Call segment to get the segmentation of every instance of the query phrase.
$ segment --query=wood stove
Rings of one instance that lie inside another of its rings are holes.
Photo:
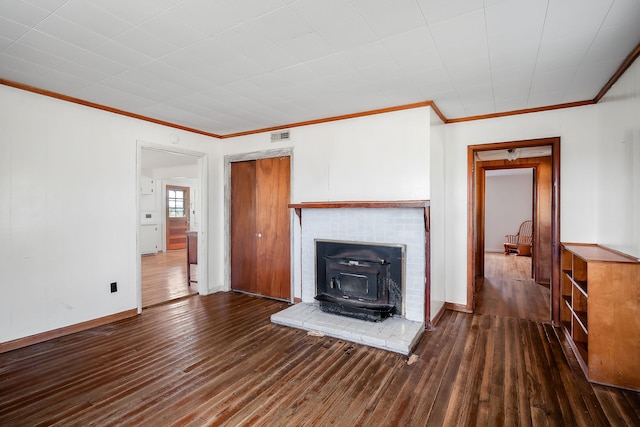
[[[405,245],[396,245],[324,240],[316,240],[316,298],[319,302],[322,311],[370,321],[379,321],[394,315],[403,316],[403,284]]]

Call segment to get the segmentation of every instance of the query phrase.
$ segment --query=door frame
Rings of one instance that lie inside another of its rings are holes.
[[[224,230],[225,237],[224,258],[225,269],[224,274],[224,288],[227,292],[231,290],[231,197],[231,164],[235,162],[247,161],[286,156],[290,158],[291,184],[293,184],[293,147],[274,149],[227,155],[224,156]],[[293,225],[293,217],[290,211],[290,245],[291,249],[290,266],[291,275],[290,292],[290,302],[294,301],[294,288],[293,286],[295,274],[293,268],[293,238],[294,234]]]
[[[552,150],[551,157],[551,249],[550,318],[554,325],[560,325],[560,303],[558,297],[560,290],[560,178],[560,137],[494,143],[468,146],[468,170],[467,175],[468,179],[467,226],[467,304],[465,308],[468,312],[473,312],[475,308],[475,289],[478,261],[483,258],[484,249],[480,255],[477,250],[483,231],[483,224],[478,224],[478,211],[482,202],[477,199],[478,189],[476,181],[476,153],[481,151],[542,146],[551,146]]]
[[[136,172],[136,185],[135,189],[136,211],[136,259],[135,263],[136,275],[137,310],[139,315],[142,311],[142,294],[140,236],[141,213],[140,206],[140,190],[142,171],[142,162],[143,150],[158,151],[179,155],[194,157],[197,161],[198,172],[200,209],[200,217],[198,243],[199,261],[197,265],[198,291],[199,295],[206,295],[210,293],[208,284],[209,280],[208,271],[209,264],[208,255],[209,240],[208,235],[208,159],[207,153],[138,140],[137,139]]]

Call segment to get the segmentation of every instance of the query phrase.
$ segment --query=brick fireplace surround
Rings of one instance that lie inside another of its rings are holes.
[[[301,302],[273,315],[272,322],[283,325],[321,333],[330,336],[403,354],[409,354],[417,342],[425,327],[424,319],[428,318],[429,298],[427,252],[428,245],[429,201],[395,201],[391,202],[327,202],[292,204],[301,222]],[[391,244],[402,244],[406,246],[404,279],[404,314],[377,323],[321,312],[314,298],[316,294],[315,275],[315,239]]]

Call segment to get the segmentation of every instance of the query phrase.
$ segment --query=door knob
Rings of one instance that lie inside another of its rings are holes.
[[[256,233],[256,235],[259,239],[260,238],[262,237],[262,233]]]

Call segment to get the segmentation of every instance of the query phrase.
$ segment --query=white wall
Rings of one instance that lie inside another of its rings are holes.
[[[640,257],[640,240],[638,236],[640,184],[637,159],[638,126],[640,122],[640,64],[637,60],[600,104],[545,112],[452,124],[445,126],[445,169],[441,177],[431,179],[443,179],[445,184],[445,219],[444,226],[447,245],[444,258],[432,259],[433,263],[444,262],[446,266],[447,302],[466,305],[467,273],[467,147],[471,145],[559,136],[561,140],[561,170],[560,177],[561,221],[560,225],[561,241],[598,243],[615,247]],[[622,149],[635,160],[622,164]],[[633,141],[631,150],[619,141],[623,140]]]
[[[295,128],[291,130],[291,141],[283,143],[270,143],[270,133],[264,133],[223,140],[223,154],[233,154],[287,147],[293,147],[294,153],[292,176],[291,202],[357,200],[401,200],[428,199],[430,194],[429,159],[429,108],[425,107]]]
[[[447,302],[466,305],[467,275],[467,147],[470,145],[561,136],[561,240],[566,241],[595,241],[597,237],[597,215],[594,205],[598,203],[596,191],[597,177],[594,172],[597,168],[597,111],[595,105],[576,108],[452,124],[445,126],[445,168],[443,176],[446,198],[444,223],[447,246],[445,256],[432,262],[442,262],[446,264]]]
[[[522,222],[532,219],[533,207],[532,199],[533,195],[533,169],[513,169],[508,171],[500,170],[486,172],[485,187],[485,251],[492,252],[504,252],[505,235],[512,235],[517,233]]]
[[[430,217],[430,251],[431,255],[430,274],[430,297],[431,303],[430,312],[432,321],[441,309],[446,301],[446,273],[443,256],[446,250],[446,242],[443,224],[445,223],[445,206],[446,196],[443,179],[445,162],[444,132],[445,126],[432,110],[431,116],[430,141],[430,190],[431,196]]]
[[[640,258],[640,61],[637,60],[598,104],[598,117],[599,127],[597,148],[599,169],[598,192],[600,196],[597,206],[598,242],[634,256]]]
[[[173,129],[117,115],[0,85],[0,128],[3,132],[0,151],[0,343],[133,309],[137,306],[136,276],[137,182],[137,139],[164,145]],[[215,152],[212,138],[183,132],[181,146],[195,151]],[[118,281],[118,293],[109,293],[109,282]]]
[[[219,141],[182,131],[180,147],[208,154],[209,292],[229,287],[224,281],[224,155],[293,146],[292,201],[432,199],[432,300],[466,304],[467,172],[467,145],[561,136],[561,240],[604,243],[640,256],[638,142],[640,138],[638,125],[640,64],[635,63],[599,105],[446,125],[442,131],[430,128],[430,108],[422,108],[292,129],[291,142],[271,145],[268,132]],[[167,140],[172,129],[14,89],[0,85],[0,129],[4,130],[0,147],[0,337],[2,342],[136,308],[136,140],[171,146]],[[120,292],[110,295],[107,284],[117,280]],[[292,265],[299,270],[299,258]]]
[[[430,144],[429,140],[430,108],[425,107],[320,124],[292,129],[290,142],[270,143],[270,132],[223,140],[223,153],[227,155],[293,147],[293,157],[291,203],[322,201],[375,200],[421,200],[430,198]],[[293,222],[295,228],[292,237],[292,274],[294,297],[301,297],[301,252],[299,223],[296,218]],[[224,224],[219,223],[216,232],[223,236]],[[217,199],[222,204],[224,199]],[[228,289],[229,283],[223,288]]]

